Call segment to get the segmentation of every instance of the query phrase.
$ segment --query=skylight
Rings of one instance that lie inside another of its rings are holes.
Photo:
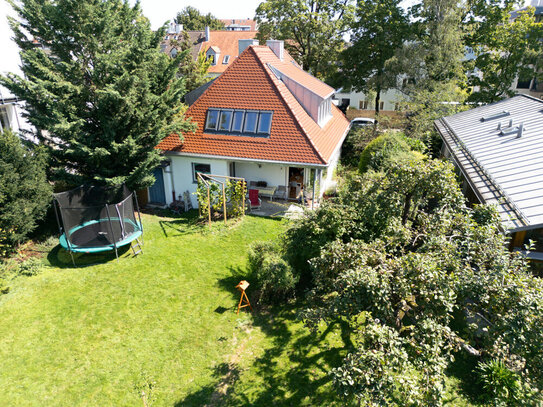
[[[207,132],[224,134],[245,135],[249,136],[266,137],[270,135],[273,112],[269,111],[230,109],[209,108],[207,114],[205,129]]]
[[[223,64],[227,64],[229,63],[230,55],[225,55],[223,58]]]

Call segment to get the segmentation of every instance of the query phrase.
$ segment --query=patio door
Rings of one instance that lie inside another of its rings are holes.
[[[163,170],[159,167],[154,170],[153,174],[155,178],[155,182],[149,189],[149,203],[156,204],[165,205],[166,203],[164,184],[163,174]]]
[[[304,177],[304,168],[294,167],[289,167],[288,180],[288,199],[300,199],[301,193],[303,187]]]

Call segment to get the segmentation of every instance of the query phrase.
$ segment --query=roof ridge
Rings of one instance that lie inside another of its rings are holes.
[[[262,67],[276,88],[284,104],[289,112],[291,113],[295,120],[296,125],[301,129],[303,134],[310,144],[315,151],[317,155],[322,162],[326,164],[326,160],[324,159],[322,154],[316,146],[313,141],[309,135],[309,133],[302,124],[299,118],[285,98],[281,91],[277,86],[275,81],[279,81],[267,66],[263,62],[253,48],[256,46],[250,46],[246,49],[251,49],[255,56],[258,62]],[[298,104],[299,103],[293,95],[291,94]],[[290,92],[285,84],[285,88]],[[264,46],[262,46],[268,48],[270,47]]]

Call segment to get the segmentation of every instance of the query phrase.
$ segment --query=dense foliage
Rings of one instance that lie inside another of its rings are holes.
[[[515,95],[514,85],[517,80],[527,82],[526,89],[532,80],[541,76],[543,45],[541,41],[543,34],[543,23],[536,20],[533,7],[520,11],[515,19],[510,18],[511,7],[502,9],[498,7],[502,20],[492,28],[476,36],[477,42],[474,48],[475,58],[466,62],[466,68],[476,73],[469,76],[471,86],[477,87],[475,92],[470,95],[469,101],[479,103],[490,103]],[[480,25],[481,21],[477,21],[472,23],[476,27]]]
[[[451,164],[422,158],[416,161],[394,159],[384,163],[376,170],[348,177],[337,199],[328,201],[293,224],[280,244],[280,251],[299,280],[298,289],[309,288],[305,298],[310,304],[300,315],[311,329],[318,330],[325,324],[345,323],[349,325],[353,344],[342,364],[331,371],[330,376],[339,395],[357,400],[363,406],[443,405],[446,370],[458,352],[464,352],[481,361],[481,365],[497,359],[505,368],[497,376],[477,369],[470,373],[474,379],[489,381],[486,398],[498,404],[505,396],[498,390],[501,376],[515,394],[507,400],[508,405],[528,405],[536,402],[539,390],[543,385],[543,340],[543,283],[527,271],[527,264],[524,258],[507,250],[507,241],[494,208],[483,206],[467,209]]]
[[[387,132],[371,141],[361,153],[358,165],[359,173],[363,173],[371,169],[376,170],[388,166],[389,162],[404,160],[415,160],[424,158],[422,154],[426,146],[419,140],[405,137],[402,133],[394,132]]]
[[[256,242],[251,245],[248,254],[248,272],[247,279],[252,282],[256,292],[255,296],[256,303],[270,304],[283,302],[286,299],[293,296],[296,285],[299,277],[295,275],[291,267],[284,258],[280,246],[273,242]]]
[[[175,21],[178,24],[182,24],[184,30],[189,31],[203,31],[207,26],[212,30],[219,30],[224,29],[225,26],[224,23],[212,15],[211,13],[203,14],[197,9],[191,6],[186,6],[182,11],[177,14]]]
[[[46,161],[46,156],[43,148],[30,147],[24,144],[20,138],[11,132],[2,132],[0,136],[0,257],[10,252],[34,230],[39,220],[44,216],[51,201],[52,188],[46,179],[45,171]]]
[[[203,178],[198,176],[198,181],[197,190],[195,194],[198,201],[199,211],[201,217],[207,219],[211,213],[211,217],[221,216],[224,211],[224,205],[226,202],[227,216],[233,217],[237,217],[244,214],[245,204],[246,184],[237,180],[228,179],[217,180],[203,175]],[[223,191],[223,182],[224,184],[224,194]]]
[[[378,115],[380,108],[380,100],[382,92],[398,86],[398,76],[401,72],[394,69],[392,62],[396,53],[410,37],[410,28],[408,16],[401,5],[399,0],[358,0],[356,10],[354,22],[351,27],[351,41],[352,45],[344,50],[341,56],[343,85],[358,91],[369,92],[375,92],[375,110]]]
[[[111,185],[125,183],[133,189],[151,185],[154,180],[151,172],[160,163],[160,156],[155,147],[165,136],[192,128],[179,113],[181,108],[180,101],[184,91],[184,80],[176,76],[183,53],[172,59],[160,51],[159,45],[165,31],[163,27],[154,33],[149,22],[142,14],[138,3],[132,7],[128,1],[116,0],[101,1],[93,0],[45,2],[30,0],[12,3],[18,18],[9,20],[15,40],[20,49],[24,77],[12,74],[0,78],[0,83],[26,103],[28,121],[39,130],[36,135],[47,149],[51,157],[49,170],[54,179],[63,179],[74,185],[86,182]]]
[[[193,45],[187,32],[183,30],[179,35],[179,40],[170,40],[170,45],[183,55],[182,56],[179,67],[178,75],[185,79],[185,92],[187,93],[201,86],[209,81],[208,73],[208,69],[211,65],[211,60],[208,60],[203,50],[198,55],[196,59],[194,59],[190,51]]]
[[[348,30],[352,12],[352,0],[301,0],[266,0],[259,5],[256,11],[256,19],[259,24],[259,33],[257,37],[262,43],[271,38],[285,41],[285,47],[290,54],[304,69],[320,79],[330,78],[338,69],[338,56],[345,46],[343,35]]]

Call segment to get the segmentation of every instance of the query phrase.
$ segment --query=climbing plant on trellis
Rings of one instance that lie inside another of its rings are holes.
[[[212,216],[221,212],[226,225],[228,216],[233,217],[244,216],[245,210],[246,183],[244,178],[217,175],[209,174],[197,173],[197,178],[198,184],[196,194],[198,202],[200,218],[208,218],[209,226],[211,226]]]

